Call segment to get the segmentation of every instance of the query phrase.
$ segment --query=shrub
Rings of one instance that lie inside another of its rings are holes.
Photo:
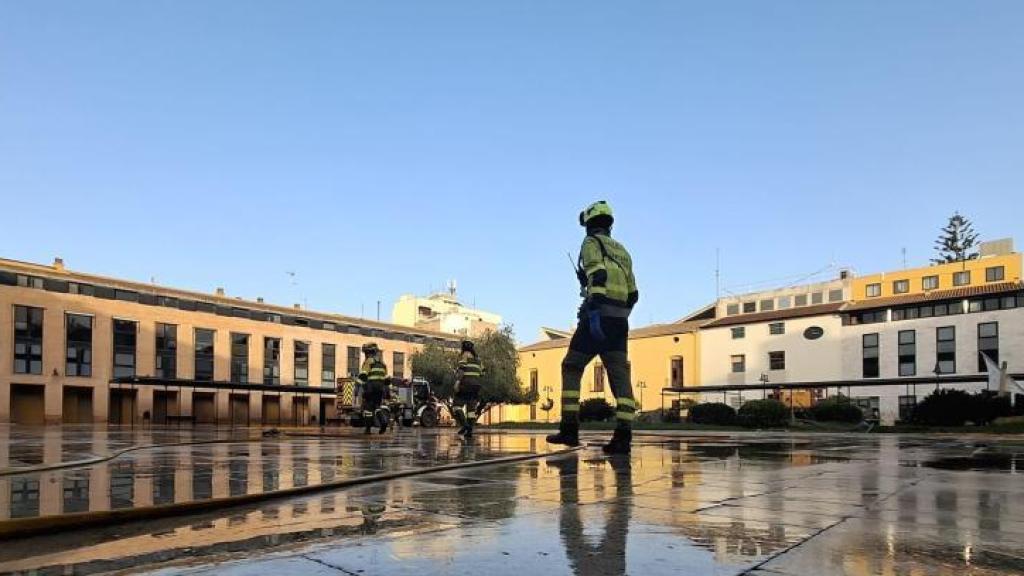
[[[737,421],[741,426],[755,428],[777,427],[784,426],[789,420],[789,408],[779,400],[770,399],[749,401],[742,405],[738,413]]]
[[[979,426],[985,426],[990,424],[997,418],[1013,415],[1014,410],[1010,406],[1009,397],[1000,397],[996,392],[988,391],[980,391],[972,397],[969,411],[967,419]]]
[[[860,408],[850,402],[849,398],[838,396],[840,397],[830,398],[817,403],[808,410],[808,415],[813,419],[820,422],[831,422],[858,423],[863,420],[863,413]]]
[[[725,425],[730,425],[735,423],[736,417],[736,411],[728,404],[717,402],[706,403],[698,404],[690,408],[688,417],[690,422],[698,424]]]
[[[912,420],[914,423],[935,426],[961,426],[968,420],[973,402],[971,395],[963,390],[951,389],[942,389],[934,392],[925,398],[914,408]]]
[[[579,419],[581,422],[594,421],[606,421],[614,417],[615,413],[615,409],[603,398],[591,398],[583,401],[580,406]]]

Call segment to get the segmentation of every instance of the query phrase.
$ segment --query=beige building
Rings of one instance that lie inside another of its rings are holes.
[[[362,344],[373,341],[381,347],[390,372],[396,377],[410,376],[410,355],[429,339],[447,345],[458,345],[450,336],[431,331],[270,304],[226,296],[222,290],[204,294],[68,271],[59,259],[49,266],[0,259],[0,371],[0,421],[29,424],[105,422],[118,423],[228,423],[240,425],[308,425],[330,421],[334,416],[335,378],[358,371]]]
[[[412,295],[404,295],[394,304],[392,312],[392,322],[398,325],[418,328],[431,331],[461,336],[476,337],[498,329],[502,321],[501,315],[472,308],[464,305],[458,300],[454,281],[447,292],[434,294],[427,297],[419,297]]]

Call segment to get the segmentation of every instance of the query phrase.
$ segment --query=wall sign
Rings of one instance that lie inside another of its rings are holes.
[[[824,329],[820,327],[816,326],[812,326],[807,328],[804,332],[804,337],[809,340],[815,340],[821,338],[824,334]]]

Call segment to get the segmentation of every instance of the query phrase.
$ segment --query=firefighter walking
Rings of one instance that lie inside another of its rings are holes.
[[[478,416],[479,397],[481,388],[481,378],[484,372],[484,367],[478,356],[472,341],[463,339],[457,369],[457,378],[454,401],[454,417],[461,427],[457,433],[471,439],[476,420]]]
[[[383,434],[387,430],[388,424],[387,415],[383,413],[382,407],[386,394],[387,368],[380,356],[380,351],[375,343],[367,343],[362,348],[365,358],[358,375],[358,379],[362,385],[362,417],[365,428],[365,434],[370,434],[375,418],[379,426],[379,433]]]
[[[611,441],[602,448],[608,454],[625,454],[630,452],[632,436],[631,432],[636,406],[631,387],[627,350],[629,327],[628,318],[639,296],[632,268],[631,257],[625,247],[611,237],[611,228],[614,221],[611,208],[605,201],[598,201],[579,214],[579,223],[587,229],[577,265],[577,275],[584,300],[579,311],[579,321],[562,364],[562,414],[558,433],[546,437],[549,443],[579,446],[579,427],[580,385],[584,369],[595,356],[600,356],[607,371],[612,390],[615,395],[617,425]]]

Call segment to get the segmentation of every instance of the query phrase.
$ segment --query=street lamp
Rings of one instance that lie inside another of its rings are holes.
[[[647,386],[644,380],[637,383],[637,387],[640,391],[639,396],[638,411],[642,412],[643,391]]]
[[[762,372],[759,379],[762,385],[763,399],[767,399],[767,386],[769,382],[769,378],[766,373]]]
[[[547,396],[547,405],[552,403],[550,395],[553,390],[551,386],[544,386],[543,389]],[[550,415],[550,408],[547,410],[545,410],[545,422],[548,423]]]

